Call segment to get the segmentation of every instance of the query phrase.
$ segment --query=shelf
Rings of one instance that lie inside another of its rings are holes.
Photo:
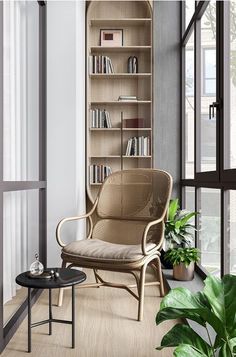
[[[90,128],[90,131],[121,131],[121,128]],[[153,129],[149,128],[123,128],[123,131],[150,131]]]
[[[123,131],[150,131],[153,129],[149,128],[123,128]]]
[[[92,46],[91,48],[90,46],[90,51],[93,52],[127,52],[136,51],[134,52],[141,51],[147,51],[151,50],[152,47],[150,46],[121,46],[115,47],[97,46]]]
[[[90,158],[121,158],[121,156],[119,155],[98,155],[94,156],[90,156]]]
[[[121,156],[119,155],[97,155],[95,156],[90,156],[91,159],[98,158],[121,158]],[[131,159],[146,158],[148,158],[146,159],[153,157],[151,156],[129,156],[123,155],[122,158]]]
[[[107,74],[101,73],[98,73],[94,74],[90,74],[90,78],[93,79],[121,79],[142,78],[147,78],[151,77],[151,73],[117,73]]]
[[[148,100],[146,101],[139,100],[135,101],[93,101],[89,104],[94,105],[132,105],[147,104],[151,104],[152,102]]]
[[[102,18],[100,19],[91,19],[90,21],[90,25],[95,26],[116,26],[114,27],[121,26],[140,26],[144,25],[151,24],[151,18],[128,18],[116,19],[118,18],[112,19],[106,19]]]
[[[118,128],[90,128],[90,131],[119,131],[122,129]]]
[[[149,159],[153,157],[151,156],[129,156],[123,155],[123,158],[130,159],[137,159],[142,158]]]

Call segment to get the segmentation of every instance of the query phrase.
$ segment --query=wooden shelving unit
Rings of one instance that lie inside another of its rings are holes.
[[[153,54],[152,43],[152,7],[150,1],[114,1],[91,1],[87,10],[87,104],[87,190],[90,201],[94,201],[101,185],[100,181],[96,183],[90,182],[90,165],[106,165],[112,168],[112,172],[122,169],[137,168],[147,168],[152,167],[153,160],[152,153],[153,91],[153,77],[152,58]],[[150,155],[142,156],[126,156],[127,143],[131,137],[148,136],[150,141]],[[123,46],[111,47],[100,46],[100,29],[123,29]],[[107,56],[111,59],[114,69],[114,73],[90,73],[89,62],[89,56]],[[111,128],[91,127],[91,110],[106,110],[109,114],[112,124]],[[146,127],[123,127],[124,119],[143,118]],[[128,60],[129,56],[136,56],[138,60],[138,73],[128,73]],[[137,96],[137,101],[118,101],[119,95],[133,95]]]

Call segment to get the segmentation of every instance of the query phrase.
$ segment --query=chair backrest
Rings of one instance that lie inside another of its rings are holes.
[[[107,178],[102,186],[98,197],[97,214],[102,219],[132,220],[139,221],[151,221],[159,218],[166,212],[170,197],[172,186],[172,177],[166,172],[161,170],[149,169],[134,169],[132,170],[124,170],[113,173]]]

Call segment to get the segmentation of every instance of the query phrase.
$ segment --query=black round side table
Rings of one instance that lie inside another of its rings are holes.
[[[72,348],[75,348],[75,285],[79,284],[86,280],[86,274],[83,272],[78,270],[66,268],[49,268],[45,271],[53,271],[58,273],[60,275],[57,277],[53,277],[49,279],[37,278],[33,278],[29,276],[29,272],[25,272],[21,274],[16,277],[16,283],[24,287],[28,288],[28,352],[31,352],[31,328],[45,324],[49,323],[49,335],[53,334],[52,333],[52,322],[58,323],[71,324],[72,326]],[[68,320],[54,319],[52,316],[52,308],[51,293],[51,289],[69,287],[72,286],[72,321]],[[49,319],[33,323],[31,323],[31,289],[49,289]]]

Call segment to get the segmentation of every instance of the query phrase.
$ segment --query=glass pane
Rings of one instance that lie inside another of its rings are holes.
[[[195,1],[193,0],[186,0],[185,3],[185,27],[187,28],[190,21],[193,15],[195,8]]]
[[[235,240],[236,234],[236,191],[234,190],[230,190],[229,193],[229,209],[228,211],[229,215],[228,219],[229,219],[228,225],[229,224],[227,232],[228,232],[229,250],[229,255],[226,256],[229,258],[229,270],[230,274],[236,274],[236,238]]]
[[[36,252],[39,252],[39,201],[38,190],[23,191],[5,192],[3,196],[3,280],[3,295],[4,305],[3,309],[4,315],[4,324],[6,324],[20,306],[26,297],[27,289],[22,288],[15,283],[16,276],[22,272],[28,270],[30,265],[34,260],[34,256]]]
[[[236,168],[236,147],[235,143],[236,137],[236,1],[224,2],[225,10],[225,49],[224,47],[225,54],[224,58],[225,70],[224,76],[225,80],[225,92],[226,94],[224,100],[224,118],[227,123],[225,133],[225,160],[224,165],[226,169],[232,168]]]
[[[199,205],[200,216],[199,217],[200,224],[199,231],[199,247],[201,251],[201,264],[208,272],[217,276],[220,276],[220,233],[221,229],[220,216],[220,190],[216,189],[202,188],[198,190],[200,190]]]
[[[185,196],[184,209],[185,209],[190,212],[196,211],[195,210],[195,188],[193,187],[185,187]],[[193,220],[194,222],[194,217]]]
[[[216,171],[216,122],[215,117],[211,119],[209,117],[209,105],[216,101],[216,2],[211,0],[201,20],[201,103],[200,138],[200,168],[200,172],[212,171]]]
[[[185,201],[183,207],[186,211],[190,212],[194,212],[195,210],[195,188],[193,187],[186,187],[184,188],[185,192]],[[192,230],[193,236],[192,246],[195,246],[195,232],[193,231]],[[195,225],[195,217],[192,217],[190,221],[188,222],[191,223],[193,225]]]
[[[185,167],[184,178],[194,178],[194,32],[190,38],[186,46],[185,57]]]
[[[4,119],[3,123],[4,137],[3,149],[4,153],[4,180],[38,180],[38,155],[39,137],[38,139],[39,125],[39,26],[38,5],[36,1],[32,2],[28,1],[3,1],[4,14],[3,42],[4,48],[3,52],[4,74]]]

